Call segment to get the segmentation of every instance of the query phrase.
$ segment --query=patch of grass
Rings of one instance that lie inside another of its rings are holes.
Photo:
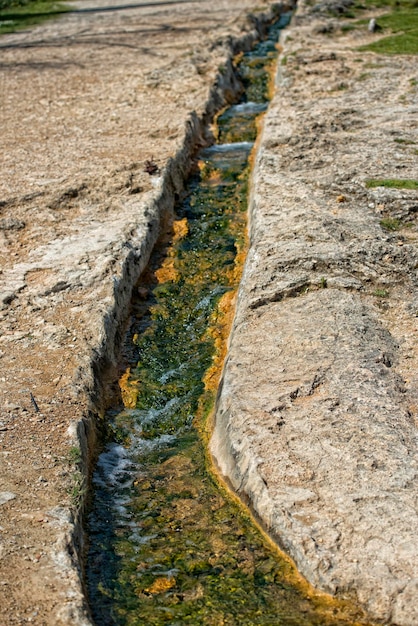
[[[356,10],[369,10],[374,8],[379,9],[389,8],[395,10],[405,9],[416,8],[417,4],[416,0],[402,0],[402,4],[397,0],[355,0],[354,6]]]
[[[320,287],[324,289],[328,287],[327,279],[325,277],[321,277],[320,282]]]
[[[406,145],[413,145],[417,142],[412,140],[401,138],[394,138],[394,142],[399,144]]]
[[[408,10],[403,4],[402,7],[393,10],[389,13],[381,16],[377,19],[379,25],[384,29],[390,29],[393,33],[414,30],[418,27],[417,18],[418,20],[418,6],[416,5]]]
[[[76,464],[80,463],[81,459],[81,451],[79,447],[77,446],[72,446],[69,450],[67,456],[67,460],[69,464]]]
[[[71,485],[69,489],[68,488],[68,493],[71,499],[71,502],[74,508],[79,508],[86,494],[86,486],[84,478],[80,471],[76,471],[71,478]]]
[[[381,54],[401,54],[414,55],[418,54],[418,28],[417,30],[399,35],[391,36],[387,37],[361,48],[363,50],[367,50]]]
[[[403,189],[409,189],[413,190],[418,189],[418,180],[408,179],[367,179],[366,182],[366,188],[372,188],[381,187]]]
[[[348,23],[341,26],[341,32],[346,33],[356,30],[356,23]],[[356,60],[357,62],[359,61],[357,60]]]
[[[68,6],[56,2],[56,0],[36,0],[29,2],[20,1],[10,2],[7,0],[0,0],[0,35],[14,32],[21,29],[36,25],[45,21],[56,17],[71,10]]]
[[[418,54],[418,10],[415,3],[415,8],[406,9],[404,4],[401,8],[393,10],[392,12],[379,17],[377,21],[379,25],[383,30],[392,33],[385,37],[360,48],[360,50],[368,50],[383,54]]]
[[[373,293],[374,296],[380,298],[386,298],[390,295],[389,294],[388,290],[384,289],[376,289]]]
[[[345,15],[345,17],[356,17],[355,21],[342,24],[342,31],[346,32],[355,29],[366,29],[370,18],[360,19],[365,11],[388,9],[387,13],[376,18],[378,26],[383,29],[383,34],[389,35],[359,48],[359,50],[367,50],[382,54],[418,54],[418,4],[417,0],[374,0],[357,0],[352,7],[352,15]]]
[[[86,484],[82,472],[80,471],[81,455],[81,449],[77,446],[71,446],[68,451],[65,460],[71,468],[70,484],[67,490],[67,492],[71,500],[71,503],[74,508],[79,508],[86,494]]]
[[[402,228],[402,223],[399,219],[391,218],[383,218],[380,222],[381,227],[389,231],[396,231]]]

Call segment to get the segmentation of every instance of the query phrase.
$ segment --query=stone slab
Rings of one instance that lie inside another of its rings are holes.
[[[417,178],[416,156],[394,139],[409,137],[417,122],[416,92],[404,88],[414,72],[415,59],[406,57],[377,58],[363,52],[361,62],[356,46],[375,35],[365,33],[329,36],[329,18],[318,18],[302,3],[284,39],[276,93],[266,117],[255,168],[251,205],[250,248],[239,293],[235,320],[218,400],[211,450],[220,469],[294,560],[302,573],[317,587],[335,594],[355,595],[373,618],[404,626],[418,624],[416,593],[418,576],[417,447],[418,384],[417,337],[417,191],[367,187],[367,178]],[[383,218],[400,219],[400,229],[391,232],[382,225]],[[367,64],[376,66],[367,80],[359,77]]]

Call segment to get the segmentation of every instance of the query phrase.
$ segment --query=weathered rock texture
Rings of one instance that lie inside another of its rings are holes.
[[[357,46],[376,37],[368,32],[329,36],[329,20],[312,18],[302,4],[286,36],[276,95],[265,120],[253,184],[250,236],[251,243],[237,306],[236,317],[217,407],[211,450],[223,474],[256,511],[268,529],[290,553],[302,573],[318,587],[333,593],[355,594],[374,618],[404,626],[418,625],[417,458],[418,371],[417,330],[417,222],[418,198],[417,191],[366,187],[367,178],[417,179],[416,152],[412,143],[417,126],[416,59],[405,57],[379,57],[355,50]],[[382,218],[398,218],[397,231],[388,231],[381,225]]]
[[[180,194],[193,152],[202,140],[203,124],[238,88],[231,67],[231,55],[251,45],[271,8],[271,2],[257,3],[257,17],[249,17],[255,1],[242,0],[201,2],[127,4],[124,0],[78,2],[79,11],[45,25],[0,38],[0,79],[1,141],[0,182],[0,516],[0,625],[29,623],[43,625],[90,623],[80,580],[78,553],[82,551],[82,533],[72,514],[85,489],[80,470],[86,470],[95,448],[96,425],[109,394],[104,376],[117,368],[118,350],[133,288],[159,235],[162,217],[167,225],[176,196]],[[74,447],[80,443],[82,450],[81,468]]]

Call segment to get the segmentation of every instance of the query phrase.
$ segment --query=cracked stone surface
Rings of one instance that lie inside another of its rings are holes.
[[[285,32],[276,93],[266,117],[253,182],[249,249],[217,409],[211,450],[223,474],[251,505],[269,530],[292,556],[301,572],[318,587],[333,593],[354,594],[375,619],[404,626],[417,625],[418,545],[416,541],[418,477],[417,222],[418,191],[366,186],[367,179],[396,178],[417,180],[416,137],[418,107],[416,87],[411,87],[416,71],[415,57],[383,57],[356,51],[356,47],[377,36],[363,31],[327,36],[329,19],[311,14],[308,6],[300,3],[291,28]],[[384,228],[385,219],[399,219],[395,232]]]
[[[276,96],[266,120],[252,193],[251,246],[241,291],[212,448],[223,471],[250,500],[270,530],[295,559],[301,571],[318,586],[336,593],[354,593],[373,615],[402,626],[417,624],[416,486],[417,351],[416,346],[416,218],[418,202],[416,191],[365,187],[366,177],[416,178],[416,59],[405,57],[384,58],[355,51],[356,46],[380,35],[360,31],[341,35],[337,21],[311,13],[301,4],[285,47]],[[115,365],[113,345],[134,278],[145,264],[158,224],[156,202],[161,200],[173,159],[181,163],[187,158],[187,132],[194,133],[190,111],[203,115],[217,74],[229,54],[228,41],[254,28],[244,17],[256,4],[251,0],[211,1],[118,8],[127,2],[77,2],[75,6],[100,10],[68,14],[53,22],[0,38],[1,59],[0,264],[0,478],[0,624],[61,625],[89,624],[74,555],[76,528],[69,495],[76,471],[70,454],[76,438],[74,424],[89,413],[96,400],[92,367],[107,346],[106,360]],[[380,227],[382,218],[400,219],[401,229],[393,233]],[[145,171],[147,161],[154,160],[161,174],[152,177]],[[173,196],[181,187],[171,182]]]
[[[83,487],[74,447],[80,439],[84,470],[94,446],[93,414],[100,414],[110,389],[105,380],[97,382],[104,370],[111,368],[116,379],[118,343],[135,281],[144,267],[157,237],[162,213],[169,211],[175,195],[181,191],[192,151],[201,140],[198,118],[208,116],[235,85],[227,83],[233,42],[244,37],[247,46],[254,37],[255,21],[247,16],[256,6],[253,0],[230,1],[127,3],[122,0],[97,0],[73,3],[77,10],[40,26],[0,37],[0,99],[1,123],[0,200],[0,623],[4,626],[32,623],[41,626],[90,624],[81,585],[76,549],[83,550],[83,538],[74,512]],[[269,12],[270,2],[257,2],[257,10]]]

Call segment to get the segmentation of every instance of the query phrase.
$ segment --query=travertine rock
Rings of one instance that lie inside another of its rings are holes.
[[[211,450],[223,474],[251,505],[308,579],[323,590],[344,594],[353,592],[374,618],[405,626],[418,624],[417,583],[418,574],[417,449],[417,264],[416,191],[384,188],[367,189],[366,178],[418,178],[412,151],[393,139],[406,137],[417,121],[414,95],[401,87],[413,74],[414,60],[400,57],[383,60],[367,82],[359,77],[361,66],[352,41],[325,38],[312,20],[307,20],[303,5],[283,47],[287,64],[280,67],[277,92],[266,118],[253,183],[250,237],[251,244],[239,295],[233,332],[219,396]],[[382,218],[393,219],[402,214],[399,230],[386,230]]]

